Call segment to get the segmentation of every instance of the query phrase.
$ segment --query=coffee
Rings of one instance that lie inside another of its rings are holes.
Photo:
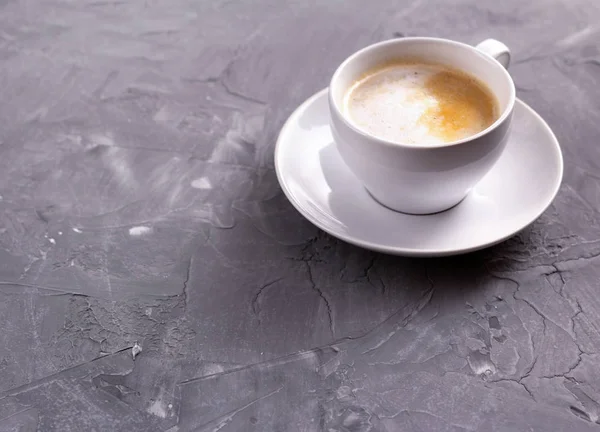
[[[474,135],[490,126],[498,117],[498,104],[491,92],[485,85],[466,73],[446,66],[415,61],[395,61],[373,69],[364,74],[351,85],[344,97],[344,115],[360,129],[379,138],[399,143],[418,144],[437,144],[455,141]]]

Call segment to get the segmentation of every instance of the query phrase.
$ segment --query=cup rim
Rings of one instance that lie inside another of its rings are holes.
[[[432,37],[404,37],[406,38],[390,39],[369,45],[355,52],[345,59],[336,69],[330,81],[329,90],[329,103],[335,110],[339,118],[347,128],[364,138],[368,139],[385,146],[398,147],[403,147],[409,149],[430,149],[451,147],[470,142],[483,136],[491,132],[504,122],[510,115],[514,108],[516,97],[515,83],[505,67],[500,64],[497,60],[481,51],[474,46],[449,39]],[[389,45],[401,44],[412,42],[432,42],[450,45],[470,50],[483,59],[502,71],[509,84],[509,101],[506,107],[499,117],[490,125],[485,129],[473,135],[458,140],[436,144],[418,144],[397,142],[377,137],[361,130],[349,121],[340,109],[333,98],[333,91],[331,91],[344,68],[362,54],[369,51]]]

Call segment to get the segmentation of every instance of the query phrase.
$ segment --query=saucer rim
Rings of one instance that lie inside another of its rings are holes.
[[[288,187],[280,167],[280,156],[283,140],[291,126],[304,111],[320,97],[327,97],[328,87],[315,93],[298,106],[289,116],[280,130],[276,143],[274,155],[274,162],[276,175],[281,188],[288,200],[302,216],[318,228],[332,236],[352,245],[382,253],[401,256],[414,257],[439,257],[465,254],[490,247],[501,243],[517,234],[537,220],[550,206],[556,197],[561,186],[564,173],[564,164],[562,152],[558,139],[546,121],[532,108],[519,98],[515,98],[515,107],[520,104],[540,123],[552,142],[554,151],[559,165],[558,174],[555,178],[552,192],[541,210],[528,222],[518,229],[499,238],[469,247],[437,249],[420,249],[391,246],[387,246],[358,239],[333,230],[329,229],[309,212],[305,211]]]

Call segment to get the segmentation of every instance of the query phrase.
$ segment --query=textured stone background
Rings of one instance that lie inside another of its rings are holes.
[[[600,429],[600,223],[600,4],[595,0],[472,0],[446,1],[234,0],[0,0],[0,431],[513,431],[583,431]],[[474,44],[487,37],[499,38],[514,50],[512,71],[521,97],[549,121],[562,144],[566,167],[564,184],[552,207],[524,233],[490,250],[451,259],[406,259],[374,254],[340,242],[314,229],[296,213],[280,192],[273,168],[273,147],[279,128],[298,103],[325,86],[336,65],[351,52],[372,42],[404,35],[442,36]],[[144,350],[133,361],[131,352],[136,343]]]

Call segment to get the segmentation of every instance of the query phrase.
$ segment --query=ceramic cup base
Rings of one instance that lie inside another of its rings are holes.
[[[363,186],[370,198],[374,200],[377,204],[385,208],[398,213],[409,215],[418,216],[422,216],[433,215],[445,212],[454,208],[459,205],[467,198],[468,194],[457,202],[451,205],[438,210],[427,212],[420,212],[408,211],[401,209],[392,207],[386,204],[381,201],[367,188]]]

